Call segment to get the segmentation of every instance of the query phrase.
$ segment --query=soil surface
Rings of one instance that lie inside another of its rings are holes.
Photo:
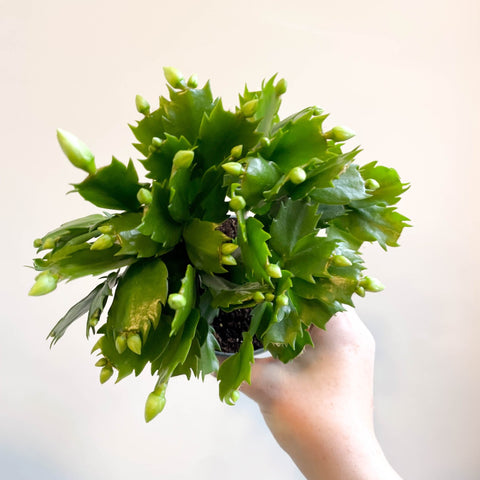
[[[215,330],[215,336],[220,345],[223,352],[230,353],[234,353],[238,351],[243,340],[242,332],[248,331],[250,325],[251,311],[250,307],[229,312],[219,311],[219,315],[215,318],[212,324]],[[264,347],[255,335],[253,338],[253,343],[254,349],[259,349]]]
[[[236,238],[237,234],[237,219],[235,218],[228,218],[221,224],[216,228],[229,237],[233,239]]]

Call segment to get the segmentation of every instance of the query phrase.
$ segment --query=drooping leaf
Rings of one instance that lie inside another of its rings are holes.
[[[226,359],[220,366],[217,376],[219,382],[219,394],[221,400],[229,400],[232,393],[237,390],[244,381],[251,383],[251,366],[254,362],[254,349],[251,335],[247,332],[243,332],[243,341],[238,352]]]
[[[293,347],[289,344],[277,344],[271,343],[268,348],[268,350],[272,355],[273,357],[278,359],[284,363],[287,363],[296,357],[302,352],[306,345],[314,346],[307,326],[303,323],[302,323],[296,335],[295,340],[295,346]]]
[[[133,164],[130,160],[127,167],[113,157],[111,164],[105,167],[98,169],[95,174],[88,176],[82,183],[74,185],[76,191],[84,198],[98,207],[117,210],[129,210],[133,211],[137,210],[140,206],[136,196],[140,186],[138,183],[138,176]]]
[[[90,332],[95,333],[95,325],[104,311],[109,296],[111,296],[118,279],[119,272],[112,272],[107,276],[105,281],[100,285],[101,287],[93,298],[88,311],[86,326],[86,335],[88,339]]]
[[[385,251],[387,246],[398,246],[397,241],[404,227],[408,226],[406,217],[395,211],[394,207],[371,206],[371,207],[352,209],[344,216],[335,219],[331,222],[336,227],[349,233],[360,240],[370,242],[377,241]]]
[[[245,268],[247,278],[251,281],[255,281],[271,283],[270,277],[266,271],[268,260],[271,254],[268,247],[267,241],[271,236],[263,230],[263,225],[257,218],[251,217],[246,219],[244,228],[242,222],[238,222],[239,230],[245,228],[245,232],[240,232],[237,238],[241,251],[241,258]]]
[[[184,279],[183,277],[180,290],[178,293],[184,296],[186,301],[184,306],[176,310],[172,324],[170,335],[171,336],[177,333],[180,327],[184,324],[190,313],[195,303],[196,297],[196,278],[195,269],[190,265],[188,264]]]
[[[171,247],[175,246],[180,238],[182,226],[172,219],[168,211],[169,193],[168,189],[163,185],[153,181],[152,195],[153,199],[144,216],[142,223],[137,230],[141,233],[152,238],[154,241],[159,243],[165,247]]]
[[[189,258],[195,267],[208,273],[225,273],[226,269],[221,265],[221,255],[220,250],[222,243],[228,240],[227,236],[217,229],[218,225],[214,223],[200,220],[195,218],[190,223],[185,226],[183,234]]]
[[[151,327],[156,328],[158,324],[162,310],[162,305],[165,305],[168,291],[168,273],[165,263],[158,258],[153,260],[138,261],[129,267],[124,275],[119,281],[111,307],[108,313],[107,329],[113,332],[115,336],[122,334],[137,333],[141,334],[143,343],[145,343]]]
[[[239,305],[251,300],[257,291],[263,292],[267,291],[267,287],[257,282],[251,282],[240,284],[236,284],[227,280],[222,277],[214,275],[202,275],[201,278],[202,283],[209,289],[211,296],[211,307],[216,308],[221,307],[225,309],[233,305]]]

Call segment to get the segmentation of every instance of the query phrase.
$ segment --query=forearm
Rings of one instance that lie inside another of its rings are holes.
[[[264,413],[265,419],[281,447],[287,452],[308,480],[400,480],[400,478],[387,461],[372,429],[362,425],[357,425],[341,420],[320,418],[317,422],[312,412],[303,413],[297,410],[293,415],[291,411],[282,415],[282,412]]]

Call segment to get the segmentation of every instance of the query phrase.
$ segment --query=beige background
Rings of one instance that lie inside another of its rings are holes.
[[[301,479],[300,473],[273,440],[253,403],[243,397],[236,408],[221,405],[213,378],[202,382],[172,381],[164,414],[148,426],[142,420],[144,400],[154,383],[149,375],[100,386],[81,321],[50,352],[45,337],[54,323],[94,282],[88,279],[64,285],[48,297],[26,298],[34,273],[21,265],[29,264],[34,252],[30,241],[65,220],[94,211],[76,195],[65,196],[69,184],[84,177],[64,159],[54,137],[57,126],[74,132],[90,145],[102,165],[114,154],[124,161],[135,154],[127,123],[139,118],[134,107],[134,94],[141,93],[152,102],[166,91],[160,67],[173,64],[188,74],[196,72],[202,82],[211,77],[214,91],[232,107],[245,81],[253,88],[276,71],[290,82],[282,111],[284,115],[316,103],[332,113],[330,125],[347,124],[357,131],[356,141],[364,147],[360,162],[376,160],[398,169],[404,179],[413,185],[399,206],[415,225],[402,236],[402,247],[385,254],[378,248],[368,248],[365,256],[371,272],[388,286],[385,292],[358,302],[358,310],[377,338],[376,417],[378,433],[388,457],[405,479],[472,480],[480,478],[479,307],[478,199],[479,157],[479,4],[477,0],[331,1],[163,1],[57,0],[0,2],[1,135],[2,269],[0,292],[2,297],[0,362],[0,459],[2,478],[9,479],[232,479],[252,478]]]

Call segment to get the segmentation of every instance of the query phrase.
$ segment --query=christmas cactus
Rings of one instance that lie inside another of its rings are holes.
[[[170,67],[165,69],[170,99],[161,97],[159,108],[153,111],[144,97],[136,96],[136,107],[143,118],[131,128],[138,143],[133,144],[145,158],[139,160],[147,172],[145,181],[140,181],[132,160],[126,165],[114,158],[109,165],[97,169],[94,156],[85,144],[70,133],[58,129],[58,142],[71,162],[89,175],[73,189],[103,212],[72,220],[34,241],[39,255],[33,266],[39,273],[29,294],[42,295],[56,289],[57,283],[85,276],[105,274],[98,285],[68,311],[48,335],[54,344],[74,321],[86,314],[86,336],[98,335],[93,351],[99,354],[100,380],[103,384],[117,371],[117,382],[133,372],[137,375],[148,365],[157,382],[146,401],[145,417],[148,422],[164,408],[166,386],[171,377],[181,375],[201,377],[216,372],[221,400],[234,404],[241,382],[249,381],[254,355],[254,342],[285,363],[300,355],[305,346],[312,343],[308,328],[312,325],[323,328],[333,314],[352,304],[352,296],[383,290],[381,282],[363,273],[365,269],[359,250],[363,242],[378,242],[381,247],[395,246],[407,219],[396,211],[395,205],[407,187],[394,169],[371,163],[359,167],[354,162],[360,148],[346,149],[344,144],[354,133],[343,127],[324,128],[327,115],[319,107],[309,107],[280,121],[278,112],[286,87],[285,80],[268,79],[257,92],[245,89],[234,112],[224,109],[221,99],[213,99],[209,83],[199,89],[195,75],[185,80],[180,72]],[[221,350],[214,319],[247,311],[248,323],[240,334],[240,347],[219,366],[217,354]]]

